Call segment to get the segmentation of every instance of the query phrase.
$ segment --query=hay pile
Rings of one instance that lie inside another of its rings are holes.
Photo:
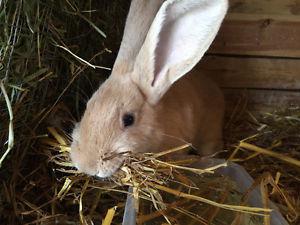
[[[171,160],[165,156],[172,155],[177,152],[187,150],[189,144],[154,154],[152,153],[128,155],[128,160],[121,168],[119,172],[107,180],[93,178],[83,175],[72,169],[72,165],[69,160],[69,147],[68,139],[60,132],[53,128],[49,128],[50,137],[43,140],[44,149],[48,149],[47,152],[49,160],[52,164],[52,168],[61,175],[58,181],[60,189],[56,191],[57,195],[51,201],[63,200],[65,203],[74,204],[74,200],[77,201],[79,212],[79,217],[82,224],[92,224],[99,219],[99,213],[104,219],[105,212],[111,210],[118,208],[118,214],[114,218],[114,222],[118,224],[121,222],[123,216],[125,195],[121,196],[117,194],[123,193],[127,194],[127,186],[132,187],[136,210],[141,213],[137,219],[139,224],[150,222],[149,224],[161,224],[163,219],[170,224],[179,224],[186,220],[191,221],[191,224],[207,224],[213,221],[219,221],[220,224],[227,224],[242,213],[249,214],[246,221],[256,220],[260,221],[263,216],[267,216],[270,210],[268,209],[249,207],[242,204],[242,196],[231,181],[225,177],[215,175],[214,172],[218,168],[227,166],[227,163],[220,164],[209,168],[201,169],[190,167],[189,165],[200,160],[197,156],[189,156],[184,159]],[[245,222],[236,224],[248,224]],[[95,198],[96,193],[100,194]]]
[[[74,117],[79,118],[87,100],[100,83],[111,72],[105,68],[95,66],[111,67],[118,47],[129,2],[120,0],[108,1],[84,1],[68,0],[64,1],[54,0],[49,1],[33,0],[15,0],[0,0],[0,140],[1,146],[0,155],[1,159],[0,178],[1,182],[0,197],[0,222],[6,224],[24,224],[45,215],[28,216],[23,213],[34,207],[45,203],[41,193],[48,192],[49,186],[53,184],[53,179],[50,168],[45,163],[47,159],[36,144],[41,137],[46,134],[46,127],[50,124],[59,127],[73,119],[69,115],[67,121],[62,121],[55,115],[58,109],[65,107],[70,108]],[[59,103],[64,102],[66,106]],[[71,129],[67,125],[66,129]]]
[[[260,113],[253,116],[249,111],[239,112],[240,116],[236,115],[231,117],[233,118],[226,127],[228,135],[226,138],[227,147],[230,151],[227,158],[232,161],[237,162],[245,167],[251,175],[261,182],[264,178],[269,184],[276,184],[282,190],[269,189],[269,196],[279,207],[281,211],[288,219],[291,224],[299,224],[300,206],[299,190],[300,174],[300,108],[296,106],[292,106],[287,109],[278,109],[271,113]],[[278,197],[283,194],[284,198]]]
[[[129,2],[120,0],[106,1],[53,0],[49,1],[32,0],[28,1],[18,0],[14,1],[0,0],[0,141],[1,145],[0,154],[0,224],[88,224],[101,224],[108,211],[114,215],[113,224],[121,223],[128,185],[134,187],[136,199],[142,199],[139,203],[140,215],[139,222],[147,221],[153,225],[153,219],[157,219],[158,224],[187,220],[192,224],[207,224],[212,221],[216,224],[222,224],[218,216],[222,216],[231,219],[235,218],[241,214],[230,210],[261,213],[265,210],[242,207],[242,196],[236,192],[234,184],[223,177],[211,175],[209,171],[191,170],[186,169],[190,161],[171,162],[154,155],[143,155],[133,158],[123,167],[123,171],[115,179],[102,181],[76,173],[68,161],[69,134],[75,120],[79,118],[90,95],[109,74],[118,47]],[[244,112],[234,115],[226,127],[226,151],[219,155],[242,164],[257,179],[257,183],[270,183],[274,186],[267,186],[269,195],[292,224],[298,224],[297,216],[300,212],[299,187],[300,179],[299,170],[300,149],[300,110],[296,108],[256,117]],[[198,185],[191,177],[200,177]],[[205,196],[209,202],[198,196]],[[178,198],[184,193],[186,198]],[[199,204],[205,202],[210,204]]]

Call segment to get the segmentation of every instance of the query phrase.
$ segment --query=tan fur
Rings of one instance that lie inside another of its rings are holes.
[[[152,16],[139,23],[146,25],[141,28],[145,33],[158,9],[158,4],[162,4],[162,0],[152,0],[158,3],[137,12],[131,9],[126,25],[123,41],[128,44],[122,44],[112,75],[105,81],[88,102],[86,110],[81,121],[74,130],[71,151],[71,158],[76,167],[81,171],[91,175],[96,175],[100,177],[106,177],[112,175],[122,164],[126,156],[119,153],[129,152],[145,152],[150,151],[155,152],[160,151],[186,143],[192,143],[199,151],[203,155],[211,154],[222,148],[222,125],[224,106],[223,96],[218,87],[205,76],[194,71],[190,72],[172,85],[166,84],[171,88],[161,97],[155,97],[159,102],[150,101],[149,95],[152,91],[151,81],[152,67],[143,65],[151,65],[153,59],[141,54],[145,62],[140,59],[138,64],[125,62],[126,56],[137,55],[137,50],[127,51],[129,40],[127,32],[133,30],[132,19],[143,18],[142,10],[151,11]],[[125,113],[132,113],[135,117],[135,123],[129,127],[123,127],[122,118]],[[145,39],[146,34],[141,34],[139,38],[135,39],[130,49],[136,47],[140,48]],[[171,77],[174,72],[171,67],[167,72],[166,76]],[[137,1],[143,2],[149,0],[133,0],[132,6],[136,7]],[[150,90],[145,92],[145,87]],[[226,0],[218,0],[224,2]]]
[[[179,140],[173,144],[169,138],[165,138],[166,143],[164,145],[168,146],[168,148],[177,145],[183,144],[183,140],[192,144],[198,149],[200,154],[205,155],[211,154],[222,148],[222,130],[224,107],[223,95],[219,88],[208,78],[196,71],[192,71],[182,79],[175,83],[162,99],[159,104],[160,110],[159,109],[160,120],[164,130],[175,137],[180,137],[182,140]]]
[[[122,80],[118,79],[108,79],[94,95],[88,103],[86,111],[80,123],[80,129],[74,132],[79,132],[79,135],[73,135],[74,139],[71,154],[72,160],[81,171],[93,175],[98,173],[98,167],[102,167],[105,171],[110,174],[116,170],[124,160],[121,156],[106,161],[102,159],[112,154],[130,151],[135,152],[160,151],[183,144],[186,142],[191,143],[199,149],[199,153],[204,155],[211,154],[217,150],[221,150],[222,142],[222,124],[224,105],[222,94],[215,84],[204,76],[195,72],[192,72],[182,79],[175,83],[158,104],[154,107],[145,100],[145,98],[136,85],[129,79]],[[120,120],[120,115],[125,112],[134,112],[137,116],[135,125],[125,130],[124,129]]]

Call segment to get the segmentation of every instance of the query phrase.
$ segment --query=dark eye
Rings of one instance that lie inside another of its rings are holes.
[[[123,126],[126,127],[130,126],[134,124],[134,119],[135,121],[134,115],[129,113],[125,113],[127,114],[124,114],[122,119],[123,123]]]

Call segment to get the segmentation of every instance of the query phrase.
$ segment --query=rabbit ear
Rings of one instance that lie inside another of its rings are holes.
[[[139,86],[146,96],[149,102],[153,104],[157,103],[174,82],[191,70],[202,57],[209,47],[216,35],[227,10],[228,4],[228,0],[166,0],[159,10],[152,24],[136,59],[132,76],[133,81]]]
[[[132,0],[131,3],[128,15],[127,16],[124,32],[120,48],[114,65],[112,74],[117,75],[121,75],[126,72],[131,71],[137,55],[143,44],[145,40],[147,34],[155,16],[157,13],[164,0]]]

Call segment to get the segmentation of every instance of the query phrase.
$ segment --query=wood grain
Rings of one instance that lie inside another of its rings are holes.
[[[207,74],[215,80],[223,87],[227,104],[227,109],[232,110],[238,103],[247,101],[249,109],[253,111],[273,111],[276,109],[289,107],[292,105],[300,105],[300,0],[230,0],[230,7],[229,12],[216,38],[208,52],[209,54],[204,57],[196,69]]]
[[[300,59],[291,59],[269,58],[241,57],[211,56],[205,56],[199,64],[197,65],[196,70],[198,70],[213,78],[220,86],[232,88],[251,88],[274,89],[279,89],[300,90]]]
[[[281,17],[272,17],[267,15],[260,16],[245,14],[236,14],[229,16],[224,22],[218,34],[209,51],[210,53],[219,54],[253,55],[266,56],[289,57],[293,57],[300,58],[300,16],[287,17],[291,20],[285,19]]]
[[[259,56],[291,57],[300,58],[300,0],[230,0],[230,6],[229,11],[221,28],[219,33],[209,51],[210,53],[221,54],[246,55]]]
[[[225,97],[227,111],[231,111],[240,104],[247,103],[247,109],[254,111],[267,112],[271,112],[277,109],[283,109],[294,106],[300,106],[300,92],[287,91],[269,90],[257,90],[235,89],[223,89]]]
[[[230,4],[230,7],[229,12],[232,13],[244,13],[249,14],[247,13],[256,14],[265,14],[272,15],[270,14],[285,15],[300,15],[300,1],[298,0],[229,0]]]

